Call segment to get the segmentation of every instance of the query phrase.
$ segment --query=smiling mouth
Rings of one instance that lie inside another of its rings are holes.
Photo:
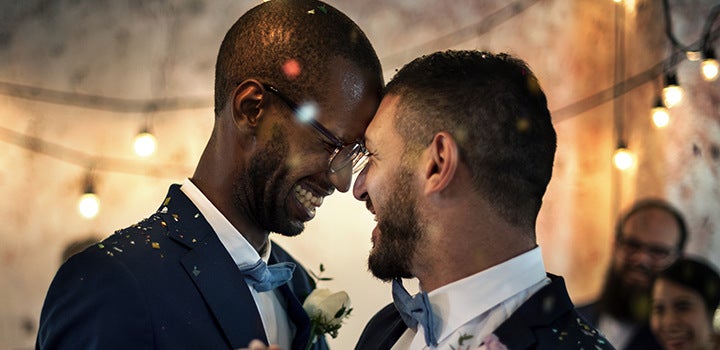
[[[295,197],[303,206],[308,212],[314,214],[316,210],[323,202],[323,196],[317,196],[312,193],[309,189],[304,188],[300,185],[296,185],[294,188]]]

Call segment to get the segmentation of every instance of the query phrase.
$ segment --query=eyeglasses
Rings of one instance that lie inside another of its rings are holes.
[[[676,255],[676,250],[674,249],[658,245],[644,243],[635,239],[629,238],[618,237],[617,245],[628,255],[632,255],[643,250],[657,265],[662,265],[670,262],[671,258]]]
[[[350,143],[344,143],[321,124],[312,118],[308,118],[306,122],[312,126],[314,130],[321,134],[334,148],[329,158],[328,165],[331,174],[341,173],[347,171],[347,167],[351,165],[352,173],[356,173],[363,169],[367,162],[369,153],[361,139]],[[263,84],[264,88],[272,92],[284,102],[294,113],[297,117],[301,115],[300,107],[282,93],[274,86],[267,84]]]

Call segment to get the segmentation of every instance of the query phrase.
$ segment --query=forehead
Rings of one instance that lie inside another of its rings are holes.
[[[666,246],[676,246],[680,239],[680,232],[675,218],[669,213],[664,210],[657,208],[647,208],[635,213],[626,220],[622,228],[624,238],[635,238],[647,243],[653,243]]]
[[[350,142],[362,138],[365,130],[372,118],[379,104],[382,82],[365,70],[361,69],[355,63],[341,57],[335,57],[325,72],[326,76],[325,85],[317,89],[323,92],[323,103],[320,107],[320,113],[317,117],[317,121],[327,128],[336,136],[345,142]]]
[[[676,299],[689,300],[699,303],[704,304],[704,301],[698,292],[692,289],[665,278],[658,278],[654,285],[653,295],[655,300],[665,299],[670,300]]]
[[[372,148],[381,145],[385,145],[389,143],[399,143],[395,146],[399,146],[400,137],[396,131],[394,126],[399,99],[398,95],[386,95],[382,100],[372,121],[368,127],[365,136],[365,141],[368,147]]]

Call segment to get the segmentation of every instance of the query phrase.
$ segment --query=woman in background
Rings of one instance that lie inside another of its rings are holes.
[[[709,264],[696,259],[680,258],[669,267],[658,275],[653,288],[651,322],[652,331],[664,349],[669,350],[683,349],[704,350],[720,350],[720,335],[713,327],[713,316],[720,303],[720,274]]]

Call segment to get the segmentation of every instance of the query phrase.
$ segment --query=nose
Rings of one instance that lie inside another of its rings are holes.
[[[353,189],[353,194],[356,199],[360,201],[368,201],[368,196],[366,187],[365,182],[367,170],[368,168],[366,167],[359,173],[355,181]]]
[[[344,193],[349,190],[352,178],[352,166],[346,166],[339,170],[335,171],[329,171],[329,178],[334,187],[339,191]]]

